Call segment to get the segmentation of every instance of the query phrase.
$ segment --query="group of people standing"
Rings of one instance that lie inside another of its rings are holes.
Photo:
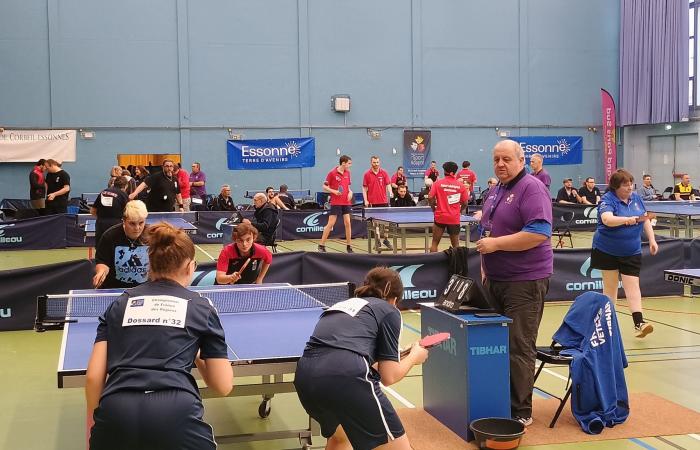
[[[61,168],[61,164],[55,160],[51,159],[39,159],[35,165],[29,175],[30,189],[30,201],[33,208],[46,215],[66,213],[68,204],[70,189],[70,176],[66,171]]]

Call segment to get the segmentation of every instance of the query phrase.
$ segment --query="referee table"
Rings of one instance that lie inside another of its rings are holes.
[[[282,283],[259,285],[193,286],[188,288],[209,298],[218,310],[225,333],[229,359],[234,371],[234,388],[229,396],[262,395],[258,413],[264,419],[270,414],[273,394],[296,392],[289,375],[294,374],[297,362],[321,314],[327,307],[351,297],[355,287],[350,283],[341,283],[295,286]],[[124,290],[118,289],[103,290],[73,290],[69,294],[43,296],[38,299],[35,329],[39,331],[64,327],[57,371],[57,388],[84,387],[87,366],[94,342],[99,317]],[[304,449],[311,445],[311,436],[321,434],[318,424],[310,418],[307,428],[216,436],[217,443],[230,443],[273,439],[298,438]],[[208,389],[204,386],[199,388],[203,398],[213,398]],[[254,382],[238,385],[242,377],[253,377]],[[198,380],[202,378],[193,367],[193,373]]]
[[[653,201],[649,202],[645,202],[645,206],[648,211],[656,213],[657,221],[659,220],[670,226],[672,236],[676,237],[680,237],[680,231],[684,229],[685,238],[693,239],[693,220],[700,220],[700,201]]]
[[[684,285],[684,291],[683,295],[689,297],[694,297],[692,290],[693,287],[700,287],[700,269],[675,269],[671,270],[664,270],[664,280],[672,282],[680,283]]]
[[[385,233],[392,240],[394,255],[399,251],[403,254],[408,250],[423,250],[428,253],[432,240],[432,228],[434,221],[434,213],[430,207],[417,207],[391,207],[363,208],[361,212],[352,214],[354,218],[365,220],[367,227],[368,253],[372,253],[372,247],[374,240],[381,237],[376,236],[376,228],[378,225],[381,235]],[[466,215],[460,215],[460,226],[464,229],[465,244],[468,248],[470,226],[479,223],[473,217]],[[424,237],[424,247],[408,247],[407,242],[408,235],[416,231]],[[442,239],[449,239],[446,232]],[[377,249],[378,252],[389,250]]]
[[[305,201],[313,200],[310,189],[304,189],[296,190],[288,189],[287,192],[292,195],[297,203],[301,203]],[[264,188],[259,190],[246,190],[244,196],[245,198],[252,199],[256,193],[265,193],[266,191]],[[275,190],[276,194],[280,191]]]

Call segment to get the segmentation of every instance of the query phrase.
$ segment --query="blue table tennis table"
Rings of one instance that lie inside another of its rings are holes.
[[[700,287],[700,269],[672,269],[670,270],[664,270],[664,280],[672,282],[680,283],[684,285],[684,296],[690,297],[694,297],[692,290],[693,287]]]
[[[296,190],[288,189],[288,193],[292,195],[297,203],[305,201],[312,200],[311,191],[310,189],[300,189]],[[244,196],[246,198],[252,199],[256,193],[266,193],[265,189],[258,190],[246,190]],[[274,192],[279,192],[276,188]]]
[[[146,220],[146,224],[149,226],[161,222],[165,222],[183,230],[188,234],[197,234],[197,227],[183,218],[181,217],[164,217],[149,214],[149,216]],[[88,219],[85,223],[84,228],[85,237],[94,237],[96,230],[96,220],[92,219]]]
[[[700,219],[700,201],[654,201],[652,202],[645,202],[645,206],[647,210],[656,214],[657,218],[667,223],[670,227],[672,236],[679,237],[681,228],[685,231],[685,238],[693,239],[693,220]]]
[[[233,366],[235,385],[230,396],[263,395],[258,412],[262,418],[269,416],[273,394],[295,392],[293,382],[284,380],[284,376],[295,373],[296,364],[323,310],[328,306],[347,299],[354,288],[351,283],[293,286],[285,283],[258,285],[193,286],[189,288],[210,299],[219,311],[228,347],[228,356]],[[57,371],[58,388],[84,387],[88,360],[92,350],[99,316],[109,304],[122,293],[121,289],[75,290],[64,296],[44,296],[38,301],[37,330],[40,331],[52,323],[52,317],[65,322]],[[227,443],[274,439],[299,438],[304,448],[311,444],[311,436],[321,434],[318,424],[310,418],[308,428],[216,436],[217,443]],[[260,377],[260,382],[238,385],[241,377]],[[204,399],[214,397],[205,386],[199,389]],[[199,380],[199,375],[194,367],[193,372]]]
[[[376,237],[376,226],[380,227],[380,233],[386,233],[393,242],[393,253],[396,254],[400,250],[403,255],[408,250],[417,250],[424,249],[425,253],[429,252],[432,237],[432,228],[434,221],[434,213],[430,207],[380,207],[378,208],[365,208],[359,213],[354,213],[353,217],[367,221],[368,253],[372,253],[372,245]],[[406,242],[407,234],[413,230],[419,230],[424,237],[424,247],[408,247]],[[465,233],[465,245],[468,246],[470,226],[476,224],[477,220],[467,215],[460,215],[460,226],[464,227]],[[377,252],[386,251],[377,248]]]

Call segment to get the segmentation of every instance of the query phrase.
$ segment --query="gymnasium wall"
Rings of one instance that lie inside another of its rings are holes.
[[[95,130],[95,140],[78,140],[78,162],[63,165],[72,177],[73,194],[96,191],[104,185],[118,153],[181,153],[185,167],[197,159],[208,176],[210,193],[224,182],[232,184],[237,202],[245,189],[286,182],[292,188],[318,189],[327,171],[337,162],[336,148],[354,157],[354,187],[357,192],[370,155],[379,154],[390,173],[401,163],[402,129],[411,127],[432,129],[433,156],[437,161],[470,159],[481,181],[492,174],[489,152],[498,138],[495,127],[516,135],[583,135],[584,141],[583,165],[549,167],[555,193],[564,175],[577,179],[602,174],[600,130],[600,108],[599,87],[607,88],[617,99],[619,2],[556,0],[387,0],[383,1],[287,0],[260,2],[237,0],[165,0],[108,2],[103,0],[13,0],[4,5],[0,20],[0,126],[7,128],[70,128]],[[315,136],[317,151],[315,168],[240,172],[226,170],[225,145],[230,130],[247,138]],[[0,197],[26,198],[31,164],[0,163]],[[335,94],[350,94],[353,107],[347,115],[330,111],[330,97]],[[366,128],[382,129],[381,139],[371,140]]]

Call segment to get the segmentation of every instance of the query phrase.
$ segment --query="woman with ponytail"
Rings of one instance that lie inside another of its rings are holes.
[[[212,427],[203,421],[203,407],[197,384],[190,371],[194,363],[210,390],[224,396],[231,392],[233,376],[223,330],[216,310],[209,300],[187,289],[196,267],[194,245],[184,232],[166,223],[159,223],[147,229],[149,268],[149,281],[126,291],[110,305],[99,319],[96,338],[86,375],[87,417],[90,449],[216,449]]]
[[[355,290],[355,297],[336,304],[323,313],[297,365],[294,383],[301,402],[308,414],[321,424],[321,434],[327,438],[326,450],[352,449],[393,449],[410,450],[410,445],[398,415],[380,388],[380,382],[387,387],[401,380],[414,365],[423,363],[427,359],[428,351],[416,343],[404,360],[399,355],[399,339],[402,323],[397,304],[404,294],[401,279],[397,272],[385,267],[377,267],[368,272],[362,286]]]

